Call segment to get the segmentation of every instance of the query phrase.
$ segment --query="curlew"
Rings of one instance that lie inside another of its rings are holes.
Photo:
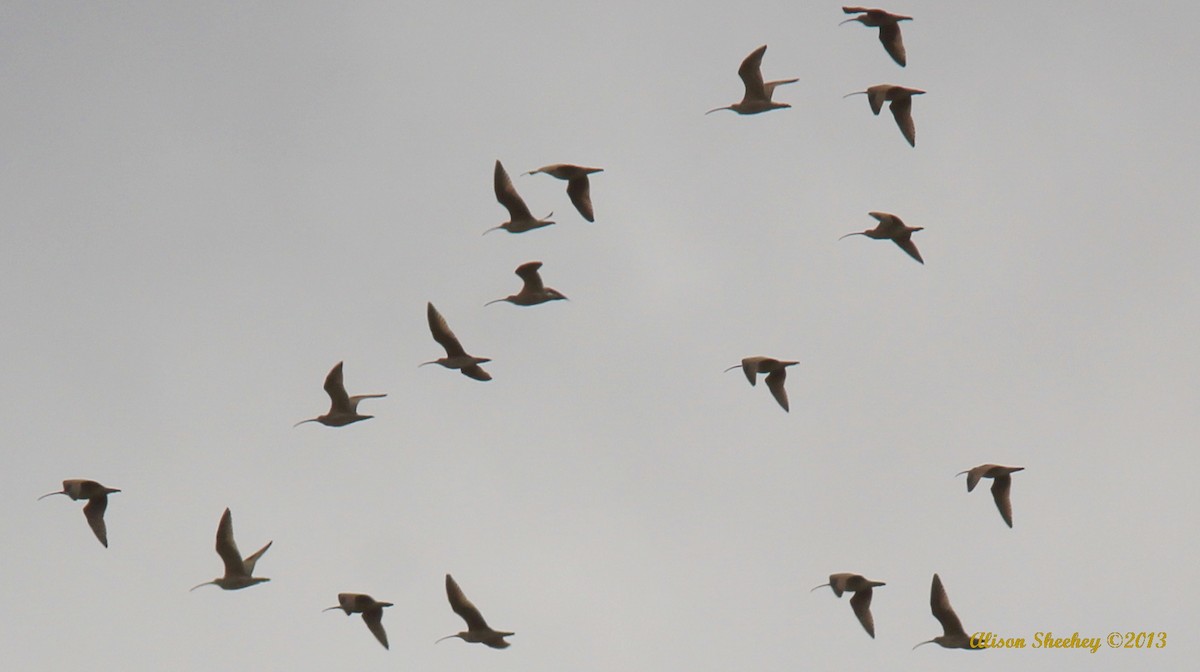
[[[912,96],[926,93],[925,91],[891,84],[882,84],[869,87],[864,91],[859,91],[846,94],[843,98],[855,95],[866,94],[872,110],[876,117],[880,114],[884,101],[891,101],[889,107],[898,126],[911,147],[915,147],[915,125],[911,114],[912,102]]]
[[[545,219],[538,219],[533,216],[524,201],[517,192],[510,178],[498,159],[495,164],[494,175],[494,188],[497,201],[508,210],[510,219],[502,224],[486,230],[484,234],[497,229],[502,229],[511,233],[521,233],[554,224],[549,218],[554,212],[549,213]]]
[[[89,525],[97,538],[104,547],[108,548],[107,531],[104,516],[107,506],[107,494],[121,492],[121,490],[107,487],[93,480],[81,479],[69,479],[63,481],[63,490],[46,494],[38,498],[39,501],[49,496],[59,494],[67,495],[72,500],[88,499],[88,503],[84,506],[83,510]]]
[[[906,55],[898,22],[903,21],[911,21],[913,17],[892,14],[884,10],[860,7],[842,7],[845,14],[862,14],[843,21],[839,25],[851,22],[857,21],[868,27],[879,27],[879,38],[885,49],[895,62],[902,67],[906,66]]]
[[[243,558],[238,549],[234,538],[230,508],[226,508],[221,518],[216,535],[215,549],[225,564],[225,576],[194,586],[190,591],[206,585],[216,585],[225,590],[236,590],[271,580],[266,578],[252,576],[257,562],[272,545],[272,540],[250,556]]]
[[[863,235],[878,240],[891,240],[914,259],[923,264],[923,260],[918,249],[911,240],[911,233],[921,231],[925,227],[909,227],[897,216],[889,213],[872,211],[867,214],[876,219],[879,223],[875,228],[859,232],[850,233],[840,237],[839,240],[854,235]]]
[[[786,367],[794,365],[799,361],[782,361],[774,358],[762,356],[744,357],[740,364],[727,368],[726,372],[740,367],[752,386],[756,385],[756,374],[767,373],[766,382],[768,388],[778,403],[786,412],[790,412],[786,389],[784,385],[786,378]]]
[[[850,600],[850,604],[854,613],[865,630],[871,637],[875,637],[874,621],[870,609],[873,588],[887,585],[883,582],[869,580],[858,574],[850,573],[838,573],[829,575],[829,583],[819,585],[813,588],[810,592],[814,591],[822,587],[829,586],[839,599],[844,592],[852,592],[856,593]]]
[[[738,73],[744,84],[745,92],[742,100],[729,106],[711,109],[705,114],[728,109],[742,115],[757,114],[775,109],[790,108],[791,105],[772,101],[773,92],[778,85],[798,82],[797,78],[764,82],[761,72],[761,62],[768,45],[763,45],[746,57],[739,68]]]
[[[1012,515],[1012,508],[1010,496],[1011,484],[1011,474],[1024,469],[1024,467],[1013,467],[991,464],[983,464],[972,469],[960,472],[955,475],[967,474],[967,490],[971,493],[982,477],[990,478],[994,480],[991,490],[997,508],[1008,527],[1013,528]]]
[[[572,203],[580,214],[589,222],[594,222],[594,214],[590,194],[590,184],[588,175],[593,173],[602,172],[603,168],[595,168],[569,164],[552,164],[524,173],[525,176],[540,173],[547,174],[559,179],[568,181],[567,192]]]
[[[971,637],[964,629],[959,619],[953,610],[939,576],[935,573],[932,580],[930,604],[932,613],[942,626],[944,635],[916,644],[913,649],[925,644],[935,643],[945,648],[957,648],[969,650],[982,650],[970,645]]]
[[[362,399],[386,397],[386,394],[372,394],[348,396],[343,381],[343,362],[338,362],[329,372],[324,383],[324,389],[331,399],[331,408],[326,414],[310,419],[300,421],[293,426],[310,422],[318,422],[326,426],[338,427],[375,417],[371,415],[360,415],[357,411],[357,406]]]
[[[427,303],[427,317],[433,338],[446,350],[447,356],[439,359],[423,363],[419,366],[430,364],[439,364],[444,367],[452,369],[459,369],[463,375],[481,381],[488,381],[492,379],[491,375],[482,369],[479,364],[491,361],[492,359],[477,357],[467,354],[441,314],[437,310],[432,303]]]
[[[354,613],[361,613],[363,621],[374,636],[385,649],[389,648],[386,632],[382,625],[383,608],[394,606],[392,603],[375,601],[370,595],[354,593],[338,593],[339,605],[327,608],[322,611],[328,611],[340,608],[348,616]]]
[[[469,630],[437,639],[435,643],[447,639],[456,637],[470,643],[482,643],[492,648],[503,649],[511,644],[503,639],[516,633],[511,632],[497,631],[489,627],[479,611],[467,598],[450,574],[446,574],[445,582],[448,599],[454,612],[464,619]]]
[[[554,300],[567,300],[566,296],[554,289],[545,287],[540,276],[539,270],[543,264],[539,261],[531,261],[518,266],[514,273],[524,280],[523,288],[516,294],[500,299],[487,302],[485,306],[494,303],[506,301],[519,306],[531,306]]]

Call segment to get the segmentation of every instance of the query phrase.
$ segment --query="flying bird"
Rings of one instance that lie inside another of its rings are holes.
[[[242,558],[234,538],[230,508],[226,508],[221,518],[216,535],[215,549],[225,564],[225,576],[194,586],[191,591],[205,585],[216,585],[225,590],[239,590],[271,579],[252,576],[257,562],[271,546],[273,542],[269,541],[266,545],[248,557]]]
[[[797,78],[764,82],[761,72],[761,62],[768,45],[763,45],[746,57],[739,68],[738,73],[744,84],[745,92],[742,101],[728,106],[711,109],[706,114],[721,110],[732,110],[741,115],[756,114],[775,109],[792,107],[791,105],[772,101],[773,92],[778,85],[787,84],[797,82]]]
[[[982,650],[975,647],[970,646],[970,636],[964,629],[959,619],[952,608],[939,576],[935,573],[932,580],[930,605],[932,613],[942,626],[944,635],[916,644],[913,649],[925,644],[932,643],[938,644],[944,648],[957,648],[969,650]]]
[[[466,353],[444,318],[431,303],[427,303],[427,317],[433,338],[446,350],[447,356],[436,360],[425,362],[420,365],[437,364],[450,369],[459,369],[463,375],[481,381],[488,381],[492,379],[491,375],[482,369],[479,364],[489,362],[490,358],[475,357]]]
[[[375,601],[370,595],[354,593],[338,593],[339,605],[327,608],[322,611],[328,611],[341,608],[347,616],[356,613],[361,613],[363,621],[374,636],[385,649],[389,649],[387,635],[382,625],[383,608],[394,606],[393,603]]]
[[[839,240],[854,235],[863,235],[876,240],[891,240],[914,259],[923,264],[924,263],[919,251],[911,239],[911,233],[921,231],[925,227],[908,227],[898,216],[889,213],[872,211],[867,213],[880,223],[874,228],[859,232],[850,233],[840,237]]]
[[[906,66],[906,55],[899,26],[899,21],[911,21],[913,17],[892,14],[884,10],[860,7],[842,7],[845,14],[862,14],[844,21],[838,25],[857,21],[868,27],[879,27],[879,38],[885,49],[895,62],[902,67]]]
[[[440,638],[437,642],[447,639],[456,637],[470,643],[482,643],[492,648],[503,649],[511,644],[503,639],[516,633],[511,632],[497,631],[488,626],[480,612],[467,598],[450,574],[446,574],[445,582],[448,599],[454,612],[464,619],[469,630]]]
[[[740,364],[726,368],[726,372],[740,367],[752,386],[756,385],[756,374],[767,373],[766,383],[773,396],[784,410],[790,412],[786,389],[784,385],[786,378],[786,367],[794,365],[799,361],[782,361],[774,358],[762,356],[743,357]]]
[[[106,487],[95,481],[84,479],[70,479],[62,481],[63,490],[46,494],[38,498],[39,501],[49,496],[60,494],[66,495],[75,501],[82,499],[89,500],[83,509],[86,520],[97,538],[104,547],[108,548],[107,531],[104,516],[107,506],[107,498],[108,494],[120,492],[122,490]]]
[[[1010,496],[1011,484],[1011,474],[1024,469],[1024,467],[1013,467],[991,464],[983,464],[972,469],[960,472],[955,475],[967,474],[967,490],[971,493],[982,477],[994,479],[991,491],[996,505],[1005,523],[1011,528],[1013,527],[1012,516],[1012,508]]]
[[[484,305],[506,301],[519,306],[531,306],[554,300],[567,300],[566,296],[554,289],[545,287],[538,271],[543,264],[539,261],[531,261],[518,266],[515,272],[524,282],[522,289],[516,294],[500,299],[490,301]]]
[[[486,230],[484,234],[497,229],[502,229],[512,233],[521,233],[554,224],[549,218],[554,212],[549,213],[545,219],[538,219],[533,216],[522,198],[517,192],[510,178],[498,159],[495,164],[494,175],[494,188],[497,201],[508,210],[510,219],[502,224]]]
[[[524,173],[525,176],[540,173],[547,174],[559,179],[568,181],[567,192],[571,201],[579,213],[589,222],[594,222],[594,214],[590,194],[590,185],[588,175],[593,173],[602,172],[604,168],[596,168],[567,164],[552,164]]]
[[[912,117],[912,96],[927,93],[922,90],[887,84],[881,84],[869,87],[864,91],[859,91],[846,94],[843,98],[853,95],[866,94],[874,115],[879,116],[884,101],[891,101],[889,107],[898,126],[911,147],[915,147],[915,124]]]
[[[810,590],[811,592],[828,585],[839,599],[844,592],[855,592],[855,596],[850,599],[850,604],[854,613],[865,630],[871,637],[875,637],[874,621],[870,609],[873,588],[886,585],[885,583],[866,579],[862,575],[851,573],[838,573],[829,575],[829,583],[819,585]]]
[[[309,422],[318,422],[326,426],[338,427],[375,417],[371,415],[360,415],[357,411],[357,406],[362,399],[386,397],[386,394],[372,394],[348,396],[343,381],[343,362],[338,362],[328,373],[324,383],[324,389],[331,399],[331,406],[329,411],[323,415],[296,423],[293,427]]]

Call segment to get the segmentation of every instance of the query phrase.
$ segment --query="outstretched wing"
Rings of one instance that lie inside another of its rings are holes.
[[[385,649],[389,649],[387,635],[382,625],[383,608],[380,606],[365,609],[362,613],[363,620],[371,632]]]
[[[446,351],[448,356],[453,357],[466,355],[465,351],[454,334],[450,329],[445,319],[430,302],[427,306],[427,316],[432,336]]]
[[[524,281],[524,287],[521,292],[542,292],[545,287],[538,271],[544,265],[539,261],[533,261],[522,264],[514,272]]]
[[[912,96],[904,95],[894,99],[890,105],[890,109],[902,133],[910,145],[915,147],[915,125],[911,114],[912,102]]]
[[[477,608],[467,598],[450,574],[447,574],[445,583],[448,599],[454,612],[464,619],[470,631],[483,630],[491,630]]]
[[[481,381],[488,381],[492,380],[492,376],[477,364],[473,364],[469,366],[461,368],[460,370],[462,374],[473,379]]]
[[[875,631],[873,617],[870,611],[870,605],[873,593],[872,588],[868,587],[863,589],[858,590],[850,600],[850,604],[859,621],[869,635],[873,638],[875,637]]]
[[[226,508],[222,516],[217,530],[215,547],[218,554],[225,564],[225,577],[242,576],[250,576],[246,569],[234,538],[230,508]]]
[[[495,164],[494,177],[494,189],[497,200],[510,212],[510,220],[533,219],[531,212],[517,192],[510,178],[498,159]]]
[[[953,610],[939,576],[935,573],[933,577],[931,588],[931,610],[933,614],[943,627],[944,637],[965,637],[966,635],[961,622]]]
[[[903,67],[906,66],[906,54],[902,39],[901,31],[897,22],[880,26],[879,38],[885,49],[897,64]]]
[[[893,241],[910,256],[919,262],[923,264],[923,260],[918,249],[911,239],[911,233],[906,233],[899,237],[893,238]]]
[[[738,73],[744,84],[745,90],[743,102],[754,100],[765,100],[767,96],[761,71],[761,63],[768,45],[763,45],[746,57],[739,68]]]
[[[271,546],[274,541],[270,541],[263,547],[250,556],[243,560],[243,564],[247,576],[253,575],[256,563]]]
[[[765,380],[768,387],[775,399],[785,411],[789,411],[789,406],[786,389],[785,390],[786,368],[780,368],[768,374]]]
[[[567,192],[571,201],[579,213],[589,222],[594,222],[594,216],[592,203],[590,197],[590,183],[587,174],[568,180]]]
[[[352,412],[351,404],[344,386],[343,375],[343,362],[339,362],[331,369],[326,378],[324,384],[324,389],[331,399],[331,412]]]
[[[103,517],[107,506],[107,494],[100,494],[89,499],[83,510],[88,523],[98,540],[107,548],[108,546],[106,524]]]
[[[994,500],[999,511],[1006,524],[1011,528],[1013,527],[1012,508],[1010,494],[1012,478],[1006,474],[995,477],[991,490]]]

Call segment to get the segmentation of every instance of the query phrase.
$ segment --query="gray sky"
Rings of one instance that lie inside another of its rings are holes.
[[[5,2],[0,8],[0,250],[5,451],[0,656],[8,669],[212,669],[619,670],[963,669],[1089,670],[1182,669],[1195,660],[1200,299],[1195,209],[1199,65],[1195,3],[909,3],[888,8],[917,18],[903,24],[909,67],[894,65],[870,28],[845,24],[838,3],[610,3],[190,3]],[[941,633],[927,606],[932,573],[939,572],[966,628],[1012,636],[1168,632],[1163,650],[958,652],[911,645]],[[188,588],[221,572],[212,537],[227,505],[243,552],[275,540],[255,572],[273,581],[239,592]],[[703,111],[740,100],[739,61],[763,43],[766,78],[800,78],[774,95],[794,108],[749,117]],[[435,638],[463,629],[444,599],[443,573],[451,572],[494,627],[518,632],[505,652]],[[435,303],[471,353],[492,358],[488,384],[420,363],[443,355],[425,325],[425,302]],[[342,428],[291,424],[326,411],[322,377],[342,359],[349,393],[389,393],[361,407],[377,418]],[[78,476],[112,485],[107,551],[91,535],[76,502],[35,498]],[[536,216],[553,210],[557,225],[525,234],[479,233],[507,219],[490,186],[499,158]],[[917,148],[851,91],[886,82],[928,90],[914,101]],[[888,582],[873,598],[877,640],[865,636],[844,599],[808,589],[845,570]],[[727,367],[754,353],[801,360],[789,372],[790,414]],[[1026,466],[1012,484],[1015,529],[1004,527],[985,485],[968,495],[958,471],[987,462]],[[591,182],[597,223],[587,224],[569,204],[562,181],[519,173],[556,161],[605,167]],[[320,612],[346,590],[394,602],[384,617],[393,649],[379,648],[358,618]],[[870,210],[894,212],[916,227],[923,267],[888,242],[838,236],[871,227]],[[517,264],[538,259],[546,282],[572,299],[531,308],[483,303],[518,291]]]

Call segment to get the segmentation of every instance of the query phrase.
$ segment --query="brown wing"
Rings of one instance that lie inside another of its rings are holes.
[[[494,177],[494,187],[496,198],[510,213],[510,220],[533,219],[532,215],[525,203],[516,191],[510,178],[498,159],[495,164]]]
[[[967,637],[959,619],[953,610],[939,576],[935,573],[933,577],[931,589],[931,611],[943,627],[944,637]]]
[[[427,317],[433,338],[446,350],[448,356],[453,357],[466,355],[465,351],[443,317],[430,302],[427,306]]]
[[[447,574],[445,583],[448,599],[454,612],[464,619],[470,631],[485,630],[491,630],[477,608],[467,598],[450,574]]]
[[[854,575],[850,573],[837,573],[829,576],[830,586],[835,595],[840,598],[846,590],[849,579]]]
[[[886,100],[888,91],[891,87],[887,85],[878,85],[867,88],[866,92],[870,106],[875,116],[879,115]]]
[[[890,109],[902,133],[911,146],[915,147],[915,125],[911,114],[912,100],[912,96],[905,95],[894,99],[890,105]]]
[[[869,635],[873,638],[875,637],[875,631],[873,617],[869,609],[873,592],[871,588],[867,588],[859,589],[850,600],[850,604],[859,621]]]
[[[488,381],[492,380],[492,376],[477,364],[473,364],[471,365],[460,369],[461,373],[466,376],[481,381]]]
[[[249,576],[235,542],[232,524],[231,512],[228,507],[222,515],[217,532],[215,545],[216,551],[223,561],[225,566],[225,577],[242,576]]]
[[[786,368],[780,368],[768,374],[765,380],[768,387],[774,397],[779,404],[785,411],[789,411],[789,407],[786,389],[784,385],[786,377]]]
[[[764,83],[764,93],[769,101],[773,96],[774,89],[778,86],[798,82],[798,78],[769,81]]]
[[[766,99],[766,95],[763,78],[761,72],[761,63],[768,45],[763,45],[746,57],[739,68],[738,73],[744,84],[745,90],[743,102]]]
[[[243,560],[243,565],[247,576],[251,576],[253,573],[257,562],[262,556],[272,545],[274,541],[271,541],[250,556]]]
[[[344,386],[343,375],[343,362],[339,362],[331,369],[326,378],[324,384],[324,389],[331,399],[331,412],[352,412],[351,404]]]
[[[994,500],[999,511],[1006,524],[1011,528],[1013,527],[1012,516],[1012,508],[1010,496],[1011,484],[1012,480],[1010,475],[1000,475],[995,477],[991,490]]]
[[[892,57],[894,61],[902,67],[906,66],[906,55],[899,26],[896,22],[880,26],[879,38],[888,54]]]
[[[522,264],[514,271],[524,282],[524,287],[521,292],[540,292],[544,290],[544,285],[538,271],[544,265],[539,261],[533,261]]]
[[[754,356],[741,359],[741,367],[746,378],[752,386],[756,386],[757,378],[757,374],[759,371],[759,364],[766,358],[761,356]]]
[[[984,473],[992,465],[982,465],[966,471],[967,477],[967,488],[968,492],[972,492],[981,479]]]
[[[108,546],[106,524],[103,517],[107,506],[107,494],[100,494],[89,499],[83,510],[88,523],[98,540],[107,548]]]
[[[382,625],[383,606],[373,606],[362,611],[362,618],[368,628],[385,649],[389,649],[387,635]]]
[[[589,222],[594,222],[594,216],[592,203],[590,197],[590,183],[586,174],[578,177],[568,180],[567,192],[571,201],[579,213]]]
[[[919,262],[923,264],[923,260],[918,249],[911,239],[911,233],[905,233],[904,235],[893,238],[893,241],[910,256]]]
[[[875,232],[888,237],[892,237],[903,230],[903,223],[898,217],[890,213],[875,211],[867,213],[879,222],[875,230]]]

